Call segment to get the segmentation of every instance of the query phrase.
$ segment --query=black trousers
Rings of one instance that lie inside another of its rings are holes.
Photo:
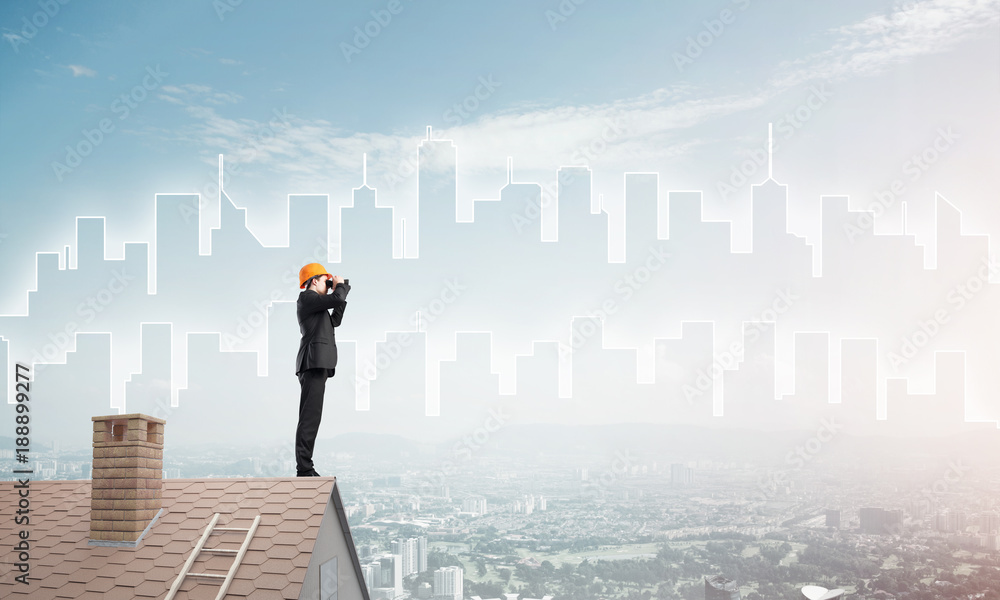
[[[313,470],[314,466],[312,459],[315,442],[321,420],[326,382],[329,376],[332,376],[333,369],[317,368],[303,370],[298,376],[301,388],[295,448],[296,452],[296,468],[298,473],[304,473]]]

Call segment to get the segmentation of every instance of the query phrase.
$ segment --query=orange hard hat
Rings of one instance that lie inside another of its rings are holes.
[[[332,277],[320,263],[310,263],[301,268],[299,272],[300,288],[304,288],[307,281],[313,277],[319,275],[329,275]]]

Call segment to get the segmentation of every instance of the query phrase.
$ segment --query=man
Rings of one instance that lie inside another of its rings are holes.
[[[296,372],[301,388],[298,422],[296,432],[296,464],[297,476],[321,476],[315,471],[312,456],[316,437],[321,419],[326,380],[334,376],[337,363],[337,352],[334,329],[341,324],[346,304],[346,297],[350,289],[348,281],[339,276],[331,276],[320,263],[309,263],[300,270],[299,276],[301,292],[297,300],[297,318],[302,336],[296,360]]]

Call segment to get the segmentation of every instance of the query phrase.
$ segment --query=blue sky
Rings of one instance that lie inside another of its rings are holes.
[[[218,154],[226,155],[229,196],[246,211],[249,229],[266,245],[286,244],[288,194],[330,194],[331,207],[349,205],[352,189],[362,184],[362,154],[368,153],[368,182],[399,219],[416,211],[416,180],[407,169],[428,126],[458,147],[458,204],[471,215],[474,199],[496,198],[507,177],[507,157],[513,158],[515,180],[551,185],[560,165],[587,165],[593,170],[594,194],[620,203],[625,172],[658,172],[661,202],[668,190],[703,190],[705,219],[732,221],[731,250],[748,251],[750,242],[750,184],[766,179],[766,165],[755,164],[745,182],[734,183],[733,172],[766,148],[768,122],[775,125],[774,178],[789,186],[789,228],[814,248],[814,273],[820,272],[820,196],[847,195],[853,210],[862,210],[897,180],[903,184],[897,199],[875,222],[876,233],[903,233],[902,202],[907,206],[906,228],[931,268],[937,260],[933,221],[938,193],[960,208],[966,233],[1000,235],[1000,207],[995,203],[1000,153],[1000,2],[961,0],[802,2],[696,2],[516,1],[501,3],[390,1],[339,3],[302,2],[3,2],[0,13],[0,173],[0,314],[23,314],[27,291],[35,286],[35,254],[74,244],[76,216],[106,216],[107,257],[122,258],[124,242],[153,240],[153,195],[166,192],[205,193],[217,176]],[[94,149],[69,171],[66,146],[85,147],[89,135]],[[933,161],[914,170],[913,158],[935,148]]]
[[[521,168],[552,171],[612,113],[630,121],[630,134],[592,164],[596,168],[667,171],[684,189],[711,189],[742,156],[764,143],[764,122],[776,121],[809,97],[809,85],[824,83],[833,90],[833,103],[792,141],[812,156],[808,175],[789,156],[785,175],[804,175],[806,193],[870,193],[907,154],[931,141],[936,124],[962,124],[963,180],[984,176],[998,124],[990,107],[997,94],[996,3],[945,1],[815,4],[793,2],[633,3],[626,10],[607,2],[470,4],[460,2],[424,4],[401,0],[398,11],[348,63],[343,50],[389,3],[241,3],[230,12],[218,11],[211,2],[65,4],[45,23],[35,2],[4,3],[2,15],[4,42],[1,132],[19,143],[4,147],[4,208],[13,218],[41,207],[48,215],[72,205],[72,214],[116,214],[110,237],[122,240],[149,220],[148,203],[133,201],[167,189],[197,189],[213,172],[217,153],[238,153],[278,109],[294,115],[294,125],[282,137],[299,148],[262,147],[241,176],[247,190],[238,202],[253,209],[249,220],[265,238],[275,234],[273,204],[261,191],[279,196],[309,187],[326,193],[337,185],[357,185],[361,152],[370,152],[372,174],[395,169],[430,124],[457,141],[483,183],[469,181],[468,196],[490,194],[504,177],[505,157],[512,154]],[[115,128],[81,166],[59,179],[52,166],[104,118],[111,118]],[[13,227],[6,238],[27,251],[29,238],[51,246],[66,237],[69,219],[42,230],[32,226]],[[123,120],[113,104],[156,66],[167,75]],[[482,76],[500,83],[457,128],[445,112],[475,92]],[[832,156],[875,145],[882,152],[862,165],[834,159],[845,172],[841,179],[828,172]],[[720,218],[740,218],[739,206],[710,196],[707,211]],[[976,219],[997,222],[997,213],[983,202]],[[24,23],[32,18],[46,24],[35,32]],[[692,62],[678,65],[677,56],[697,53]],[[24,280],[26,268],[3,271]],[[960,191],[982,195],[983,183]],[[562,22],[551,15],[574,7]],[[732,13],[714,35],[726,9]]]

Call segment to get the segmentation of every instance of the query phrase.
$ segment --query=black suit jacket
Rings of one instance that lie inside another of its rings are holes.
[[[297,301],[297,317],[302,337],[296,360],[296,375],[309,368],[326,368],[329,376],[333,376],[337,361],[337,352],[334,329],[341,324],[346,304],[346,297],[351,287],[344,283],[338,283],[331,294],[320,294],[311,290],[301,291]],[[328,313],[328,309],[333,309],[332,313]]]

